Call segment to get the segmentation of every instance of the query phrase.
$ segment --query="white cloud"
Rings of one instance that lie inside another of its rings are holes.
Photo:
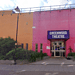
[[[72,4],[72,1],[69,1],[68,4]]]
[[[18,7],[23,8],[34,7],[39,7],[41,2],[41,0],[16,0],[15,3],[16,1],[16,6],[20,6]]]
[[[42,0],[44,4],[44,6],[52,6],[54,7],[51,7],[51,10],[56,9],[60,8],[58,9],[63,8],[70,7],[66,4],[72,4],[72,1],[70,0],[47,0],[47,2],[46,2],[43,0]],[[62,5],[64,6],[59,6],[61,7],[57,6],[54,6],[55,5]],[[43,8],[49,10],[50,10],[50,8],[49,7],[47,8]]]
[[[13,9],[17,6],[19,6],[19,8],[23,8],[34,7],[46,6],[57,5],[67,4],[71,4],[72,3],[71,0],[1,0],[0,3],[0,11],[1,9],[4,10]]]
[[[41,2],[40,0],[1,0],[0,3],[0,7],[3,7],[0,9],[4,9],[4,10],[9,8],[10,9],[14,8],[12,7],[20,6],[18,7],[22,8],[35,7],[39,7]]]
[[[57,5],[62,5],[68,3],[66,4],[71,4],[71,0],[47,0],[48,3],[47,3],[42,0],[44,2],[44,6],[48,6]]]
[[[1,10],[2,8],[4,10],[9,8],[10,10],[12,6],[13,8],[14,4],[11,0],[1,0],[0,3]]]

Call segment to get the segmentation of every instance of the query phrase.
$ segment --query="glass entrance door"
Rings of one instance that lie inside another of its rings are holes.
[[[63,57],[65,53],[65,46],[63,41],[55,41],[51,43],[53,44],[52,45],[51,50],[53,54],[54,57]]]

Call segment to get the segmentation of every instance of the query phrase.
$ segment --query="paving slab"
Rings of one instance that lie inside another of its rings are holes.
[[[43,60],[31,63],[28,64],[32,64],[39,65],[37,64],[42,65],[60,65],[58,64],[65,65],[75,65],[75,61],[71,60],[67,60],[66,58],[50,58]]]

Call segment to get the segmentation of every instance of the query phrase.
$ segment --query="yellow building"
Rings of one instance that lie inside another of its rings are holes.
[[[22,44],[22,42],[24,46],[23,46],[25,50],[26,48],[26,44],[28,44],[28,50],[32,50],[32,34],[33,36],[32,32],[33,20],[33,13],[23,13],[19,14],[18,28],[18,35],[17,40],[18,44]],[[15,40],[16,40],[16,33],[17,23],[17,19],[18,13],[16,13],[12,14],[12,10],[8,11],[10,10],[6,11],[0,11],[0,37],[1,37],[5,38],[9,36]]]

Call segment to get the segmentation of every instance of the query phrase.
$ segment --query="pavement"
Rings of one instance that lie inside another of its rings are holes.
[[[35,62],[29,64],[15,65],[1,65],[0,63],[0,75],[72,75],[70,74],[75,75],[75,61],[64,59],[66,58],[49,58],[47,59]]]
[[[38,61],[30,63],[28,63],[25,61],[18,61],[17,59],[17,65],[26,65],[26,63],[30,65],[44,65],[42,64],[49,65],[64,65],[62,64],[67,65],[75,65],[75,61],[71,60],[68,60],[64,57],[60,57],[54,58],[56,57],[52,57],[50,58],[49,56],[49,58]],[[0,60],[0,65],[13,65],[14,61],[15,60]]]
[[[59,73],[57,74],[56,75],[72,75],[70,74],[75,75],[75,65],[61,65],[63,66],[59,65],[0,65],[0,75],[55,75],[54,73]],[[64,72],[65,74],[63,74]],[[66,74],[66,73],[67,73],[68,74]]]
[[[27,71],[26,72],[22,72],[15,74],[12,75],[75,75],[75,72],[58,72],[46,71]]]
[[[58,58],[60,57],[54,58],[56,57],[51,57],[53,58],[50,58],[43,60],[31,63],[28,64],[35,65],[40,65],[44,64],[49,65],[61,65],[59,64],[64,65],[62,64],[67,65],[75,65],[75,61],[71,60],[68,60],[64,57]]]
[[[59,65],[0,65],[0,70],[6,70],[10,71],[8,70],[13,71],[19,72],[26,71],[58,71],[62,72],[65,71],[63,72],[67,71],[71,72],[75,72],[75,65],[61,65],[63,66]]]

